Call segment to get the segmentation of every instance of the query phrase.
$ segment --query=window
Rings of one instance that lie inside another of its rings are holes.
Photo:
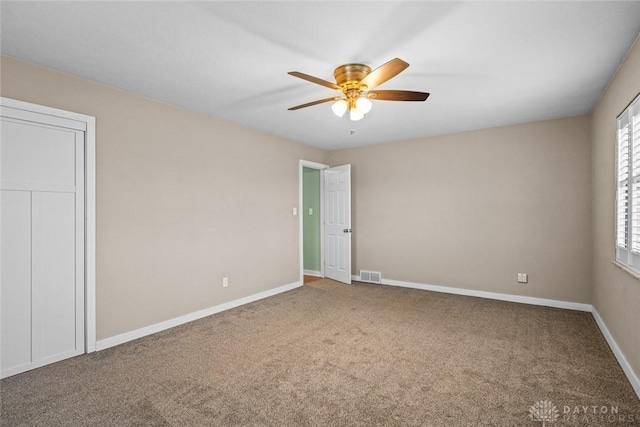
[[[616,140],[617,152],[617,165],[616,176],[617,181],[616,204],[616,260],[640,274],[640,94],[621,114],[617,120],[617,136]]]

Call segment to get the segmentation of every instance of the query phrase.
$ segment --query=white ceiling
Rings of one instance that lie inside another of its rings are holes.
[[[13,2],[1,1],[1,53],[80,76],[135,93],[230,120],[251,128],[328,149],[391,141],[589,113],[640,32],[640,2],[328,2]],[[299,71],[332,81],[335,66],[360,61],[375,67],[397,56],[412,66],[379,88],[431,92],[426,103],[374,101],[373,110],[359,123],[334,116],[329,103],[290,112],[286,108],[333,95],[332,90],[287,75],[287,71]]]

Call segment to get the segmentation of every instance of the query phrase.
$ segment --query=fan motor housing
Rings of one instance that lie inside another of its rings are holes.
[[[355,86],[371,72],[371,68],[364,64],[346,64],[338,67],[334,70],[334,76],[338,85],[346,89]]]

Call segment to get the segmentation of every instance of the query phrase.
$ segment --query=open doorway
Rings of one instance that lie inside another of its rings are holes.
[[[301,282],[306,283],[324,277],[323,241],[322,194],[322,170],[327,169],[327,165],[301,160],[300,165],[300,195],[299,199],[300,207],[300,258]]]
[[[303,261],[304,283],[310,282],[317,278],[322,277],[322,264],[321,255],[322,251],[321,242],[321,223],[320,214],[321,210],[320,205],[321,198],[320,185],[321,171],[313,168],[303,167],[303,200],[301,213],[303,225]]]
[[[300,277],[300,282],[305,283],[305,277],[324,277],[347,284],[351,284],[351,171],[351,164],[332,167],[325,165],[301,160],[299,168],[299,189]]]

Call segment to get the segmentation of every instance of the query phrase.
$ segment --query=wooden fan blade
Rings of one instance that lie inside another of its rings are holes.
[[[382,65],[374,70],[361,80],[360,84],[368,87],[369,88],[373,88],[380,85],[399,74],[407,68],[409,64],[399,58],[395,58]]]
[[[429,93],[411,91],[397,90],[379,90],[375,91],[369,91],[367,96],[373,100],[400,101],[425,101],[429,97]]]
[[[336,90],[341,91],[341,87],[336,84],[316,77],[295,71],[293,71],[288,73],[288,74],[308,81],[314,83]]]
[[[332,101],[336,101],[340,99],[341,99],[340,95],[335,97],[326,98],[324,99],[315,101],[304,104],[289,108],[288,110],[291,111],[300,109],[320,104]]]

